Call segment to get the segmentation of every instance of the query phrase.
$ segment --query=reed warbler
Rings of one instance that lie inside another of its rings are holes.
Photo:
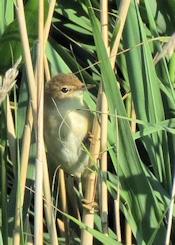
[[[80,176],[86,167],[87,166],[89,157],[86,148],[88,145],[87,141],[88,133],[91,129],[92,119],[91,114],[88,109],[83,100],[83,93],[86,87],[74,74],[58,74],[46,83],[45,89],[44,106],[44,132],[45,142],[47,149],[49,160],[53,166],[52,166],[54,170],[60,164],[64,171],[72,175]]]

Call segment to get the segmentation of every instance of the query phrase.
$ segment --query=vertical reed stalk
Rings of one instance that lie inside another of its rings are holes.
[[[43,155],[44,161],[44,178],[43,185],[45,200],[44,205],[46,217],[46,221],[49,233],[50,234],[51,244],[57,245],[60,243],[58,243],[56,227],[54,215],[53,208],[52,200],[51,195],[49,179],[47,164],[47,162],[45,153],[45,151]]]
[[[126,235],[126,245],[132,245],[132,232],[130,226],[126,220],[126,227],[125,225],[126,233],[125,231]]]
[[[128,115],[128,117],[131,117],[132,118],[131,125],[131,130],[134,134],[136,131],[136,116],[133,103],[132,102],[132,98],[133,97],[129,96],[127,98],[127,104],[131,105],[129,107],[128,113],[127,111]],[[126,221],[125,230],[126,228],[125,235],[126,245],[132,245],[132,231],[128,222],[127,221],[126,219],[125,223]]]
[[[14,124],[11,110],[10,106],[9,97],[7,97],[7,135],[9,143],[10,151],[10,153],[12,161],[16,167],[16,162],[17,158],[16,153],[16,136]]]
[[[49,81],[51,77],[48,63],[46,55],[44,57],[44,69],[46,80],[47,81]]]
[[[17,15],[18,19],[19,29],[20,29],[20,33],[22,44],[24,55],[26,67],[27,74],[29,86],[29,90],[31,98],[32,108],[33,109],[34,121],[36,120],[36,105],[37,107],[36,98],[36,87],[34,73],[33,69],[29,43],[27,32],[26,23],[25,18],[23,1],[21,0],[17,0],[16,3],[17,3],[16,8]]]
[[[46,220],[49,233],[50,233],[51,243],[55,245],[58,245],[58,243],[56,227],[55,221],[53,208],[51,195],[48,170],[47,163],[47,161],[46,156],[44,151],[44,187],[43,185],[45,198],[46,199],[45,206]],[[50,28],[55,6],[56,0],[51,0],[49,6],[48,14],[44,28],[44,48],[45,48],[47,41],[49,33]],[[49,67],[46,55],[44,53],[44,71],[46,75],[46,80],[48,81],[50,78],[50,74]]]
[[[56,2],[56,0],[50,0],[49,5],[49,9],[47,17],[45,24],[44,31],[44,44],[45,46],[48,38],[50,28],[53,15]]]
[[[40,0],[39,3],[38,27],[38,36],[37,69],[37,131],[36,129],[37,135],[37,147],[36,170],[36,178],[35,185],[36,183],[35,201],[34,212],[35,210],[34,223],[34,244],[37,245],[42,245],[43,243],[43,166],[44,160],[43,155],[44,151],[43,130],[43,99],[44,95],[43,91],[44,85],[44,58],[43,60],[44,54],[44,1]]]
[[[175,171],[174,169],[173,181],[171,194],[170,207],[169,205],[168,219],[167,228],[165,241],[165,245],[169,245],[170,244],[170,240],[172,225],[173,213],[174,207],[175,191]]]
[[[116,39],[115,40],[114,44],[111,50],[110,57],[111,55],[111,64],[113,68],[114,68],[119,45],[123,30],[127,15],[131,0],[122,0],[120,4],[119,13],[119,20],[118,20],[120,24],[119,23],[119,27]]]
[[[31,135],[33,123],[32,109],[30,104],[29,106],[27,115],[26,124],[24,130],[24,134],[23,138],[21,154],[21,161],[20,180],[20,185],[18,189],[19,191],[19,195],[16,201],[16,205],[15,222],[14,232],[13,239],[13,244],[16,245],[20,244],[20,226],[21,214],[24,198],[25,188],[27,172],[28,163],[30,146],[31,140]]]
[[[120,186],[119,181],[118,179],[117,188],[117,198],[114,199],[114,203],[115,219],[115,228],[117,236],[118,241],[121,242],[122,240],[121,234],[121,230],[120,213]],[[117,114],[116,116],[116,149],[117,153],[119,151],[119,147],[118,132],[118,123]]]
[[[43,83],[44,79],[43,74],[43,67],[44,45],[44,11],[44,2],[41,0],[39,1],[38,30],[38,36],[37,69],[37,131],[36,129],[37,135],[37,148],[36,169],[36,178],[35,185],[36,183],[35,196],[35,204],[34,208],[35,212],[34,221],[34,244],[43,244],[43,197],[42,199],[43,191],[43,161],[44,163],[43,154],[44,150],[43,139]]]
[[[110,52],[111,62],[112,68],[114,69],[116,61],[116,58],[120,42],[124,26],[129,8],[131,0],[122,0],[120,4],[119,11],[119,18],[118,23],[119,21],[119,27],[116,38],[114,42],[113,46]],[[119,187],[118,189],[117,200],[114,200],[114,205],[116,216],[116,229],[118,240],[119,241],[121,241],[121,235],[120,218],[120,209],[119,211],[120,205],[120,198]]]
[[[16,3],[16,10],[17,14],[20,33],[22,44],[24,55],[25,61],[28,80],[29,88],[30,95],[34,118],[35,118],[36,121],[36,88],[34,74],[31,57],[29,43],[27,32],[26,23],[25,18],[23,1],[21,0],[17,0]],[[31,129],[30,126],[32,127],[32,116],[30,116],[30,111],[28,115],[29,119],[29,127],[25,128],[24,136],[23,141],[23,147],[25,142],[25,148],[23,148],[22,153],[21,160],[22,166],[21,173],[23,173],[21,181],[20,188],[18,188],[19,192],[20,193],[18,194],[23,193],[22,196],[17,197],[16,209],[15,220],[15,226],[14,231],[13,244],[16,245],[20,244],[20,214],[23,201],[23,197],[24,195],[23,191],[25,187],[25,184],[26,176],[28,159],[30,140]],[[27,154],[25,154],[25,149],[27,152]]]
[[[60,192],[60,196],[61,200],[62,210],[64,213],[68,213],[67,197],[66,193],[66,189],[65,180],[64,172],[60,167],[59,172],[59,176]],[[70,240],[69,236],[70,238],[69,223],[67,217],[63,216],[64,226],[64,233],[66,244],[67,245],[69,245],[70,241]]]
[[[86,187],[85,195],[85,199],[88,205],[90,206],[88,208],[84,207],[83,212],[82,222],[89,227],[93,228],[94,226],[94,204],[95,192],[97,177],[95,172],[89,171],[87,176],[86,183],[87,189]],[[99,142],[100,134],[100,126],[97,117],[97,115],[94,119],[92,131],[93,138],[90,147],[90,160],[89,165],[97,164],[97,160],[99,155],[100,145],[100,140]],[[93,236],[87,231],[83,229],[82,231],[81,229],[81,245],[92,245],[93,243]],[[97,100],[97,111],[98,111],[100,99],[101,97],[101,85],[100,87]]]
[[[114,204],[115,220],[115,230],[117,235],[117,239],[120,243],[121,241],[121,232],[120,217],[120,194],[119,189],[118,187],[117,195],[117,199],[114,200]]]
[[[107,100],[104,89],[102,89],[101,106],[101,128],[100,149],[100,164],[102,175],[101,173],[100,184],[100,188],[99,203],[101,207],[101,215],[102,229],[105,234],[108,234],[108,196],[106,183],[107,163],[107,134],[108,114],[108,105]],[[107,52],[108,50],[108,0],[100,0],[101,10],[100,12],[101,14],[101,24],[102,36]]]

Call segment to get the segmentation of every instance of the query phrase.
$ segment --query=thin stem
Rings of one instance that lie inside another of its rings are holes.
[[[60,167],[59,172],[59,178],[60,192],[60,196],[61,200],[62,210],[64,213],[68,213],[67,197],[66,190],[65,179],[64,172]],[[69,230],[69,224],[68,219],[64,216],[63,215],[64,227],[64,234],[66,242],[67,245],[69,244],[70,231]]]
[[[121,230],[120,213],[120,189],[119,180],[118,178],[117,189],[117,199],[114,200],[114,204],[115,216],[115,221],[116,231],[117,237],[119,242],[121,242],[122,239],[121,234]],[[116,152],[119,152],[119,146],[118,129],[118,120],[116,116]],[[118,169],[118,164],[117,167]]]
[[[12,113],[10,106],[9,97],[7,97],[7,135],[9,143],[10,153],[10,154],[12,161],[16,167],[17,158],[16,149],[16,136],[14,124]]]
[[[44,205],[46,217],[46,221],[49,233],[50,234],[51,244],[57,245],[60,243],[58,243],[56,227],[54,215],[54,213],[52,201],[50,188],[49,177],[47,163],[45,152],[44,152],[43,156],[44,160],[44,179],[43,184],[44,194],[45,200]]]
[[[114,204],[115,220],[115,230],[117,235],[117,239],[120,243],[121,241],[121,232],[120,217],[120,193],[118,188],[117,195],[117,199],[114,200]]]
[[[31,139],[31,135],[33,123],[32,109],[30,105],[29,106],[27,115],[26,124],[24,129],[24,133],[23,140],[21,154],[21,161],[20,180],[20,185],[18,189],[19,189],[19,196],[16,201],[16,207],[15,220],[15,224],[13,238],[13,244],[16,245],[20,244],[20,232],[19,228],[20,226],[21,212],[23,205],[25,189],[26,180],[28,164],[29,154]]]
[[[88,208],[84,207],[83,212],[82,222],[88,226],[92,228],[94,227],[94,201],[95,195],[96,181],[97,181],[95,172],[90,171],[87,176],[86,183],[87,189],[86,187],[85,195],[85,199],[88,205]],[[90,161],[89,163],[90,167],[92,164],[97,164],[97,160],[99,155],[100,147],[100,140],[99,142],[100,134],[100,127],[99,122],[97,116],[94,119],[93,123],[92,134],[93,136],[89,151],[90,153]],[[83,229],[81,232],[81,245],[91,245],[93,242],[93,236],[87,231]],[[100,86],[97,99],[97,108],[99,108],[99,104],[101,96],[101,90],[102,90],[101,86]]]
[[[119,11],[119,20],[116,22],[120,23],[116,38],[115,39],[113,46],[110,53],[110,59],[113,70],[114,69],[116,61],[116,59],[120,42],[120,41],[122,34],[124,26],[129,8],[130,4],[130,0],[122,0],[120,4]],[[118,188],[118,194],[117,200],[114,201],[116,214],[116,228],[118,239],[120,242],[121,240],[121,234],[120,217],[120,198],[119,185]]]
[[[44,69],[46,80],[47,81],[49,81],[51,77],[49,67],[48,61],[46,55],[44,55]]]
[[[19,25],[20,33],[24,55],[26,67],[27,74],[29,86],[29,88],[31,99],[32,107],[34,115],[34,120],[35,122],[36,114],[36,105],[37,107],[36,98],[36,87],[32,62],[30,51],[29,41],[28,38],[26,24],[25,18],[23,1],[22,0],[18,0],[16,1],[17,5],[16,11],[17,13],[18,21]]]
[[[100,182],[100,188],[101,192],[99,196],[100,200],[101,212],[101,219],[103,232],[106,234],[108,233],[108,196],[106,182],[107,162],[107,134],[108,114],[108,105],[107,100],[103,86],[102,85],[103,90],[101,96],[101,112],[102,110],[101,119],[101,129],[100,150],[101,153],[100,158],[100,165],[102,173],[101,175]],[[108,0],[101,0],[101,24],[102,36],[107,52],[108,50]]]
[[[126,220],[126,245],[132,245],[132,232],[130,226]]]
[[[50,235],[51,243],[55,245],[58,245],[58,243],[56,227],[52,202],[51,193],[50,189],[49,176],[47,162],[46,156],[45,152],[43,152],[44,162],[44,170],[43,168],[44,174],[44,180],[43,182],[44,194],[46,201],[44,207],[45,207],[46,219],[48,230]],[[49,5],[49,9],[48,14],[44,28],[44,49],[48,38],[50,28],[55,6],[56,0],[51,0]],[[46,76],[46,80],[50,80],[50,74],[49,67],[46,55],[44,53],[44,71]]]
[[[110,53],[111,60],[111,64],[113,68],[114,68],[119,45],[123,30],[127,15],[131,0],[122,0],[120,4],[119,13],[119,19],[118,21],[120,24],[116,38],[114,42],[114,44]]]
[[[43,98],[44,92],[43,94],[44,82],[44,58],[43,60],[44,54],[44,2],[45,1],[41,0],[39,2],[39,17],[38,22],[39,26],[38,31],[38,52],[37,56],[38,60],[37,65],[37,83],[38,81],[37,88],[37,110],[38,108],[37,115],[37,148],[36,169],[36,180],[35,182],[36,186],[35,199],[35,203],[34,210],[35,208],[34,231],[34,244],[37,245],[42,245],[43,243],[43,165],[44,161],[43,156],[44,151],[43,130]]]
[[[174,205],[175,191],[175,167],[174,169],[173,183],[172,187],[171,198],[169,209],[168,218],[167,230],[166,234],[165,245],[169,245],[170,243],[170,238],[172,226],[172,222],[173,214]]]
[[[50,28],[53,15],[56,2],[56,0],[51,0],[49,5],[49,9],[47,18],[44,29],[44,44],[45,46],[48,38]]]

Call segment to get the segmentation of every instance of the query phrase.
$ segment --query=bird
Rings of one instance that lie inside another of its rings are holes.
[[[52,165],[52,169],[56,169],[60,165],[63,170],[67,173],[73,176],[80,177],[83,172],[84,172],[88,165],[89,157],[88,149],[89,145],[88,135],[91,129],[92,125],[92,115],[89,110],[83,99],[83,94],[86,89],[85,84],[80,81],[74,73],[64,74],[60,73],[47,82],[46,82],[44,94],[44,138],[47,150],[49,161]]]

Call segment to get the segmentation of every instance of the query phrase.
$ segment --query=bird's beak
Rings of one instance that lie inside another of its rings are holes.
[[[82,84],[79,88],[78,90],[83,90],[83,91],[87,89],[91,89],[97,86],[93,84]]]

